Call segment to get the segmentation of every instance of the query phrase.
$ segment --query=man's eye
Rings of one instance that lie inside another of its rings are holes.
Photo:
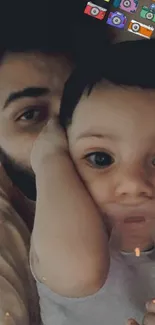
[[[94,152],[92,153],[91,153],[85,156],[86,159],[91,166],[92,164],[92,167],[100,168],[104,168],[108,167],[115,162],[114,161],[114,160],[112,156],[104,152]]]
[[[38,109],[31,109],[27,111],[21,115],[18,119],[18,120],[27,121],[34,120],[38,119],[38,117],[40,114],[40,110]]]
[[[152,164],[154,168],[155,166],[155,157],[152,158]]]

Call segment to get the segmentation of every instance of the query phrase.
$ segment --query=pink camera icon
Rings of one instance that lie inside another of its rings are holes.
[[[115,8],[119,8],[127,12],[132,13],[136,12],[138,6],[139,0],[114,0],[113,5]]]
[[[103,20],[107,11],[108,10],[97,5],[92,3],[93,2],[88,2],[86,7],[84,11],[84,13],[97,19],[102,20]]]

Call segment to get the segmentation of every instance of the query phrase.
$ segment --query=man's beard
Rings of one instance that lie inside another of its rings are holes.
[[[7,174],[15,186],[19,188],[22,193],[30,199],[34,201],[36,201],[36,187],[35,176],[32,170],[25,168],[20,164],[19,164],[6,153],[5,152],[1,147],[0,149],[0,161],[4,167],[5,170]]]

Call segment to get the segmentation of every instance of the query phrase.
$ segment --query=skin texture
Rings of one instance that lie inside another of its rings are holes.
[[[133,251],[137,246],[142,250],[147,250],[152,246],[154,238],[152,231],[154,229],[155,221],[154,213],[155,209],[155,130],[154,126],[155,114],[155,95],[154,91],[144,90],[133,88],[117,87],[104,82],[93,90],[89,97],[83,96],[76,108],[74,112],[72,122],[68,129],[69,146],[71,155],[79,173],[84,181],[95,202],[102,212],[105,221],[114,232],[117,237],[117,242],[118,248],[127,251]],[[123,223],[128,218],[142,216],[146,219],[144,223]],[[96,162],[97,156],[93,154],[95,152],[107,153],[102,155],[101,162],[101,166],[99,169]],[[87,157],[88,154],[92,156]]]
[[[72,68],[71,62],[66,58],[60,55],[48,55],[37,53],[16,53],[6,55],[0,65],[0,157],[9,175],[15,184],[30,198],[35,200],[36,196],[35,181],[34,175],[30,163],[30,154],[34,141],[47,121],[51,118],[53,113],[58,114],[61,96],[64,84]],[[21,98],[13,101],[3,110],[4,104],[10,94],[14,92],[20,91],[27,87],[45,87],[49,88],[49,93],[35,98]]]
[[[155,300],[153,299],[152,301],[148,301],[146,304],[146,312],[144,317],[143,320],[142,324],[145,325],[154,325],[155,323]],[[140,325],[137,321],[133,319],[129,319],[127,323],[127,325]]]
[[[114,12],[117,11],[121,12],[122,13],[126,16],[127,20],[127,23],[124,29],[121,29],[110,26],[108,26],[110,31],[112,31],[113,38],[113,42],[121,42],[133,40],[139,40],[144,38],[140,36],[132,33],[127,30],[128,28],[129,22],[133,19],[148,26],[150,25],[150,26],[154,27],[154,31],[151,38],[155,38],[155,22],[153,22],[150,20],[143,18],[140,17],[140,13],[143,6],[149,7],[151,4],[155,4],[155,2],[154,1],[146,0],[139,0],[139,4],[137,9],[135,13],[129,13],[120,9],[121,8],[116,8],[112,6],[110,7],[110,11]]]
[[[1,157],[8,172],[12,179],[16,181],[17,176],[21,183],[16,183],[22,190],[25,194],[31,198],[36,199],[35,192],[35,181],[36,179],[37,194],[35,224],[39,221],[39,225],[35,228],[38,235],[38,240],[33,236],[40,262],[43,266],[43,272],[40,273],[47,278],[47,284],[58,293],[70,296],[83,296],[95,292],[101,287],[107,276],[109,264],[108,255],[108,241],[106,235],[103,237],[103,222],[89,194],[86,190],[75,171],[69,155],[60,164],[55,152],[50,160],[47,156],[46,164],[42,164],[38,172],[32,170],[30,158],[34,143],[49,120],[59,113],[61,95],[63,90],[64,84],[72,69],[72,64],[63,57],[57,56],[49,56],[38,54],[17,54],[5,56],[0,67],[0,137]],[[26,98],[22,98],[8,102],[8,98],[12,92],[24,91],[22,90],[28,87],[49,87],[48,93],[35,98],[30,97]],[[52,142],[52,133],[50,132],[48,141],[50,153],[55,142],[55,137]],[[44,142],[40,143],[39,152],[46,156]],[[49,256],[51,253],[51,268],[46,271],[49,265]],[[38,165],[39,157],[35,152],[34,156]],[[40,258],[40,245],[43,253]],[[67,261],[65,265],[66,269],[64,269],[64,260]],[[60,202],[60,197],[63,201],[61,206]],[[68,186],[68,191],[66,191],[66,183]],[[69,192],[72,187],[72,193]],[[66,203],[67,209],[64,209]],[[30,114],[26,113],[31,110]],[[38,265],[36,270],[39,271]],[[93,228],[97,225],[96,229]]]
[[[34,262],[32,267],[39,280],[45,282],[48,287],[59,294],[70,297],[80,297],[89,295],[96,292],[105,283],[109,268],[109,251],[107,234],[101,216],[90,195],[78,175],[70,158],[65,132],[56,124],[53,118],[42,131],[33,146],[31,157],[31,164],[36,176],[37,195],[34,226],[32,236],[31,258]]]

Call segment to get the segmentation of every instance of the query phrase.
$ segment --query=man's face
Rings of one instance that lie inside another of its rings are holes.
[[[76,108],[73,117],[72,123],[68,129],[70,151],[76,166],[94,200],[102,212],[109,226],[115,228],[122,229],[123,240],[122,249],[131,251],[137,243],[142,250],[150,247],[152,240],[152,229],[154,229],[155,217],[155,129],[154,125],[155,117],[155,95],[154,91],[142,90],[135,88],[128,88],[118,87],[104,83],[96,87],[89,97],[83,96]]]
[[[47,55],[37,53],[33,54],[16,54],[7,54],[0,65],[0,150],[1,158],[8,173],[12,179],[30,198],[35,199],[35,182],[34,175],[31,168],[30,161],[30,154],[34,141],[47,121],[51,118],[53,112],[58,114],[59,110],[61,96],[65,82],[71,71],[71,64],[67,59],[61,56]]]

